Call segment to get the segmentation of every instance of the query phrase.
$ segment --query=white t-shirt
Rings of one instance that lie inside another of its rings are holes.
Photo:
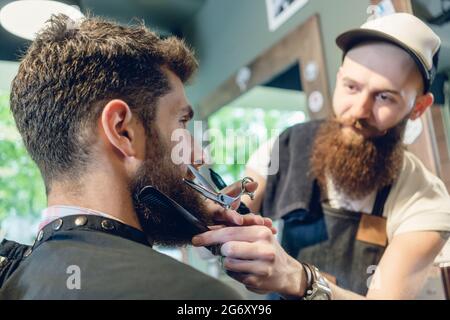
[[[395,236],[403,233],[415,231],[450,231],[450,197],[443,182],[429,171],[425,167],[417,157],[406,150],[402,170],[399,177],[392,187],[384,207],[384,215],[387,219],[387,233],[389,242]],[[345,195],[339,194],[334,187],[332,181],[328,178],[327,191],[330,206],[360,212],[371,213],[376,196],[376,192],[364,198],[356,201],[346,199]],[[276,138],[272,138],[260,146],[252,155],[247,163],[247,167],[258,173],[263,177],[267,177],[271,151]]]

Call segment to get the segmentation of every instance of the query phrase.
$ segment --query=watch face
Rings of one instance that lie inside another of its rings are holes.
[[[321,293],[319,293],[315,296],[314,296],[313,300],[329,300],[329,298],[327,294]]]
[[[331,298],[331,291],[328,287],[324,286],[321,286],[317,283],[313,285],[313,292],[311,295],[309,300],[330,300]]]

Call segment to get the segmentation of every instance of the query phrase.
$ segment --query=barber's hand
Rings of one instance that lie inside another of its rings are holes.
[[[256,225],[251,226],[237,227],[224,227],[215,229],[196,236],[192,240],[193,246],[208,246],[218,244],[222,244],[221,249],[221,253],[224,258],[223,263],[223,267],[227,270],[229,275],[246,286],[248,290],[261,294],[272,292],[276,292],[286,297],[303,297],[305,290],[306,282],[302,265],[284,251],[272,233],[270,229],[264,226]]]
[[[231,209],[226,209],[211,200],[207,199],[207,209],[210,213],[210,218],[217,224],[245,226],[254,225],[261,225],[270,228],[275,235],[277,231],[273,226],[272,220],[268,218],[264,218],[259,215],[251,213],[242,215],[235,211],[240,206],[240,199],[238,199],[232,204]],[[241,188],[241,180],[234,183],[221,190],[221,192],[232,197],[239,195]],[[253,192],[258,188],[258,182],[248,182],[246,185],[246,191]]]

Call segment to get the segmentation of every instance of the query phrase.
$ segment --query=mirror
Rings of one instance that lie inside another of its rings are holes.
[[[235,181],[244,176],[245,165],[251,155],[256,151],[258,147],[267,142],[276,139],[281,132],[288,127],[309,120],[306,95],[302,88],[299,62],[295,62],[280,73],[262,84],[255,86],[238,97],[220,108],[208,117],[208,126],[211,138],[210,143],[209,155],[214,161],[213,169],[219,173],[229,183]]]
[[[216,170],[230,183],[243,175],[244,167],[250,156],[260,145],[271,139],[275,139],[284,129],[297,123],[326,117],[332,112],[319,23],[319,18],[316,14],[310,18],[252,61],[249,65],[244,66],[202,101],[197,109],[201,120],[207,122],[209,144],[206,148]],[[206,140],[202,138],[204,146]]]

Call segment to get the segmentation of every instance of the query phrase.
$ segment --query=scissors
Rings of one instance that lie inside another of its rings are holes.
[[[186,179],[182,179],[186,184],[207,198],[217,203],[226,209],[231,208],[232,204],[237,200],[243,195],[246,194],[252,199],[254,198],[254,193],[246,190],[246,184],[254,181],[251,177],[246,177],[241,180],[241,191],[236,197],[232,197],[228,195],[216,191],[216,188],[212,186],[204,176],[192,165],[188,165],[189,170],[190,170],[198,182],[199,183]]]

